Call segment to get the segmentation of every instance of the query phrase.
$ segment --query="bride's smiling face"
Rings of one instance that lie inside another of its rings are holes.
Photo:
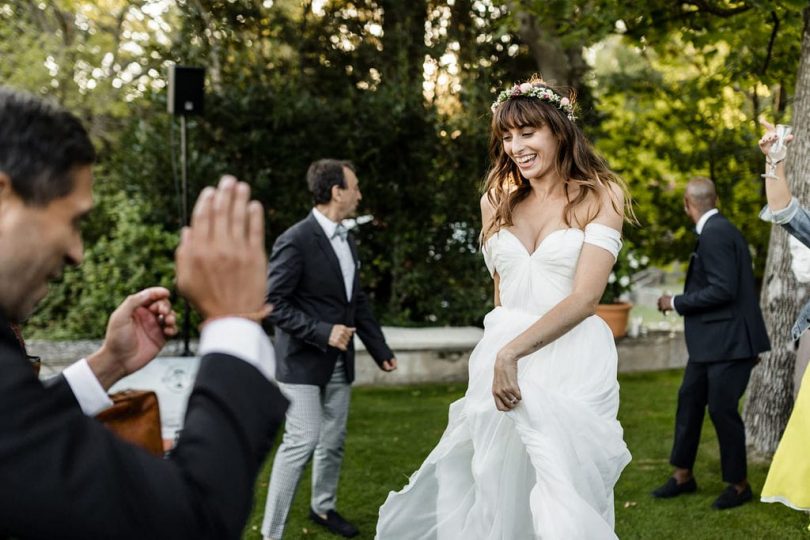
[[[548,126],[544,124],[540,127],[530,126],[515,127],[504,131],[501,138],[504,152],[517,166],[522,176],[528,179],[542,178],[554,170],[554,165],[558,149],[558,143]]]

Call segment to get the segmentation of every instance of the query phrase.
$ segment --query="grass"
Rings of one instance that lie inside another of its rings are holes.
[[[711,503],[724,487],[720,477],[719,455],[714,430],[707,417],[695,470],[700,490],[695,494],[662,501],[651,499],[649,492],[666,479],[671,470],[668,463],[677,393],[682,371],[628,374],[620,376],[622,402],[620,417],[625,430],[625,439],[634,457],[615,488],[617,535],[624,539],[810,539],[807,516],[777,504],[750,503],[736,509],[720,512],[710,508]],[[354,388],[342,476],[338,496],[338,511],[358,525],[363,539],[373,538],[378,509],[390,491],[400,489],[439,439],[446,425],[448,405],[463,394],[465,385]],[[285,533],[287,539],[336,539],[333,535],[310,523],[307,517],[310,490],[308,469],[302,478]],[[247,540],[261,539],[260,530],[271,460],[267,462],[257,485],[256,504],[243,538]],[[767,464],[749,463],[749,477],[756,495],[767,474]]]
[[[668,461],[674,427],[674,415],[682,370],[621,375],[621,403],[620,418],[625,431],[625,439],[633,455],[633,460],[623,473],[615,489],[616,511],[616,533],[622,539],[683,539],[809,539],[808,518],[803,514],[778,504],[758,503],[758,493],[767,475],[768,463],[749,463],[749,478],[755,493],[755,501],[733,510],[715,511],[710,504],[725,486],[721,480],[719,454],[715,430],[706,415],[695,471],[699,489],[697,493],[668,500],[654,500],[649,495],[650,490],[665,481],[671,470]]]

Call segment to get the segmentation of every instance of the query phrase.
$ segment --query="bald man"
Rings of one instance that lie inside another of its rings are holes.
[[[689,356],[678,398],[674,440],[670,462],[676,468],[667,482],[652,493],[655,498],[669,498],[696,491],[697,487],[693,472],[706,407],[716,430],[720,449],[722,476],[728,486],[712,504],[717,509],[734,508],[752,499],[752,493],[747,478],[745,427],[738,411],[739,401],[745,390],[758,354],[770,350],[770,345],[758,301],[748,244],[738,229],[719,213],[716,207],[717,195],[713,181],[698,176],[688,183],[684,199],[684,210],[696,225],[698,240],[688,266],[684,294],[673,297],[664,295],[658,299],[658,309],[664,313],[673,310],[684,317],[685,337]]]

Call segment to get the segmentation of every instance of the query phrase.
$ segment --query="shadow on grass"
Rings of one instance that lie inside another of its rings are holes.
[[[753,502],[736,509],[721,512],[711,509],[711,503],[724,487],[720,477],[719,454],[714,430],[707,416],[695,471],[699,486],[698,493],[664,501],[653,500],[648,493],[667,478],[671,470],[668,460],[674,423],[675,406],[682,370],[620,375],[621,391],[620,418],[633,459],[624,472],[615,489],[617,535],[624,539],[810,539],[806,515],[778,505]],[[345,455],[338,496],[338,510],[361,529],[360,539],[373,539],[378,509],[390,491],[401,489],[439,439],[446,426],[448,405],[463,395],[466,384],[395,387],[355,388],[353,393]],[[286,539],[337,539],[308,520],[308,503],[310,496],[310,467],[303,475],[292,509],[285,534]],[[257,483],[255,507],[242,538],[252,540],[261,539],[260,529],[272,457],[266,463]],[[749,464],[749,474],[756,498],[767,472],[767,464]]]

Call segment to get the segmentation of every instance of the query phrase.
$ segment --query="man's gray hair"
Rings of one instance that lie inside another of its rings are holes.
[[[693,177],[688,183],[686,189],[686,195],[694,206],[704,212],[716,208],[717,196],[715,185],[709,178],[703,177]]]

